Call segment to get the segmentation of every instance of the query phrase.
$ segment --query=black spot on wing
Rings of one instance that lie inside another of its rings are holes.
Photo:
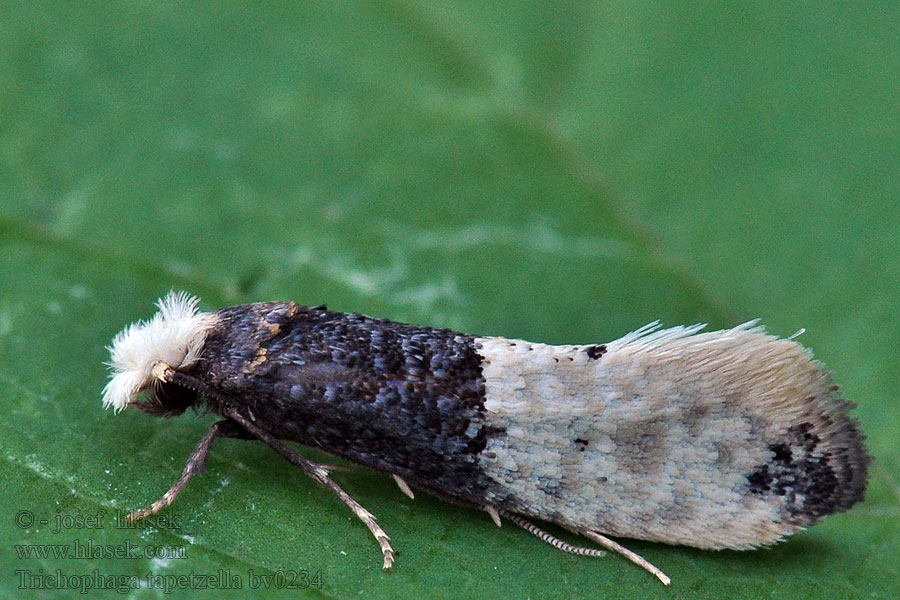
[[[824,516],[847,509],[861,499],[865,486],[867,457],[862,449],[862,439],[854,423],[847,418],[845,426],[835,428],[833,419],[827,415],[819,417],[823,422],[817,426],[810,422],[802,422],[789,428],[784,439],[767,446],[772,456],[768,462],[755,468],[747,477],[749,491],[757,496],[783,498],[789,520],[803,525],[812,523]]]
[[[592,345],[583,349],[590,359],[595,360],[600,358],[606,353],[607,349],[605,345]]]

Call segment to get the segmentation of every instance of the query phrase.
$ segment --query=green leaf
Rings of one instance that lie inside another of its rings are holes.
[[[626,3],[398,2],[270,3],[0,3],[0,433],[5,484],[0,487],[0,594],[69,598],[65,585],[145,585],[127,597],[162,597],[161,585],[181,585],[177,597],[431,597],[894,598],[900,593],[900,409],[900,316],[900,207],[897,4]],[[122,325],[153,313],[152,301],[174,286],[200,295],[207,309],[245,301],[287,299],[423,324],[556,343],[606,341],[651,321],[729,326],[757,316],[781,336],[806,327],[802,340],[834,370],[868,435],[875,461],[866,502],[769,550],[717,553],[624,540],[674,579],[671,591],[617,555],[598,560],[562,554],[509,524],[498,530],[487,516],[421,495],[409,501],[385,475],[351,465],[334,478],[378,517],[400,552],[394,573],[381,573],[378,547],[345,507],[260,445],[234,440],[217,441],[208,467],[165,513],[171,522],[132,530],[114,527],[115,512],[143,506],[167,489],[212,418],[204,414],[167,420],[101,410],[107,344]],[[25,557],[22,543],[73,548],[76,542],[112,550],[127,544],[167,548],[187,555],[168,559]],[[322,586],[298,590],[254,590],[252,575],[288,575],[321,575]],[[55,518],[101,517],[103,527],[54,529]],[[216,575],[224,591],[177,576]]]

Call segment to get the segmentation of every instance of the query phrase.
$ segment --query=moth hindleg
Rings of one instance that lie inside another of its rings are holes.
[[[564,552],[585,556],[602,557],[606,555],[605,551],[597,549],[578,546],[574,546],[556,537],[542,529],[520,515],[504,510],[500,510],[499,514],[540,539],[541,540]]]
[[[658,568],[642,557],[603,535],[597,532],[585,529],[586,530],[576,530],[576,532],[610,550],[617,553],[656,576],[664,585],[669,586],[672,580],[663,572]]]

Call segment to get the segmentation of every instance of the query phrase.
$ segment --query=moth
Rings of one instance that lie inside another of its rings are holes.
[[[374,517],[331,479],[327,468],[302,456],[284,441],[306,445],[392,475],[403,492],[413,498],[412,486],[451,501],[486,511],[498,526],[504,517],[564,551],[601,556],[602,550],[570,545],[533,524],[529,518],[554,523],[627,557],[669,584],[667,575],[606,536],[631,538],[710,549],[750,549],[769,545],[863,499],[869,458],[862,433],[827,370],[795,339],[778,339],[752,321],[728,330],[703,332],[703,325],[661,329],[654,322],[605,345],[552,345],[417,326],[286,302],[262,302],[200,313],[197,298],[172,291],[158,302],[159,312],[122,330],[111,343],[110,379],[103,391],[103,403],[117,412],[129,406],[157,417],[177,416],[196,406],[221,416],[199,441],[180,477],[158,501],[129,515],[134,521],[170,505],[192,476],[203,471],[214,439],[228,437],[262,441],[340,498],[366,525],[380,545],[385,571],[395,562],[390,539]]]

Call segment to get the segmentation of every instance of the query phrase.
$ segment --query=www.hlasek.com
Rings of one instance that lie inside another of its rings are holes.
[[[96,559],[187,559],[187,545],[143,544],[137,545],[128,540],[120,544],[99,544],[90,539],[84,540],[75,538],[71,543],[63,544],[15,544],[14,549],[18,559],[73,559],[77,560]]]
[[[22,569],[15,572],[19,589],[38,590],[70,590],[85,594],[93,590],[113,590],[123,593],[142,588],[157,590],[165,594],[178,590],[201,589],[291,589],[323,588],[324,582],[321,571],[293,570],[279,570],[269,573],[261,573],[250,568],[244,576],[229,569],[220,569],[214,573],[163,574],[148,572],[143,575],[118,575],[102,573],[97,568],[88,573],[78,574],[66,573],[59,569],[47,573],[43,569],[33,570]]]

